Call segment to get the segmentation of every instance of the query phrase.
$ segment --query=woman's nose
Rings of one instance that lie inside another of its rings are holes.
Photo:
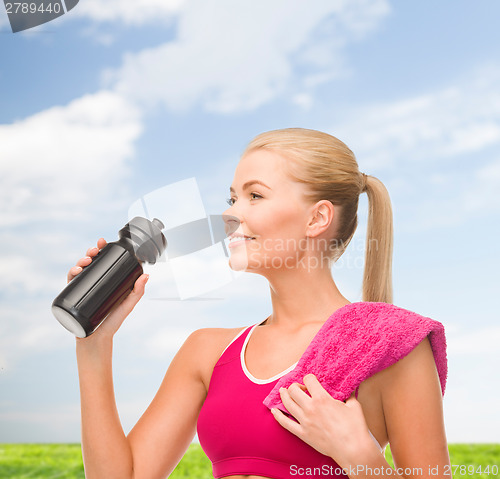
[[[224,223],[224,225],[226,236],[228,236],[233,233],[237,230],[241,222],[239,218],[228,212],[230,212],[232,208],[229,208],[223,212],[222,216]]]

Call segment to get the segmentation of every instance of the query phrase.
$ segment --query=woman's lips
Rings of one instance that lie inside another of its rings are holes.
[[[245,239],[233,240],[228,243],[228,246],[229,248],[233,248],[238,246],[244,243],[252,241],[255,238],[249,238]]]

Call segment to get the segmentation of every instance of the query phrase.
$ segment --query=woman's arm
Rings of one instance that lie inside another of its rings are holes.
[[[382,382],[381,396],[389,442],[395,466],[399,468],[416,468],[415,471],[422,471],[405,477],[434,478],[451,477],[449,455],[444,423],[442,393],[439,378],[429,340],[427,337],[406,356],[383,372],[386,376]]]
[[[129,435],[125,436],[117,410],[112,379],[112,358],[113,338],[115,333],[143,295],[148,275],[142,275],[136,282],[130,295],[117,307],[91,336],[76,340],[76,348],[80,386],[82,433],[82,448],[85,470],[87,479],[146,479],[163,478],[173,470],[187,448],[194,435],[199,411],[206,395],[205,376],[212,363],[211,359],[215,354],[213,330],[200,330],[192,333],[178,352],[170,365],[160,388],[150,406]],[[88,249],[87,258],[81,258],[68,274],[68,281],[73,280],[107,242],[100,238],[97,248]]]
[[[148,408],[131,431],[128,438],[132,451],[135,472],[134,479],[158,479],[167,477],[174,469],[182,457],[195,435],[198,416],[206,396],[208,387],[207,380],[210,376],[217,358],[225,346],[221,341],[220,329],[208,328],[195,331],[189,336],[172,361],[156,395]]]
[[[405,357],[379,373],[378,382],[382,399],[383,410],[389,442],[395,468],[390,477],[410,479],[435,479],[452,477],[443,415],[441,387],[430,343],[427,336]],[[369,442],[364,442],[362,447],[344,465],[349,476],[359,479],[388,476],[387,469],[392,469],[380,452]],[[348,473],[355,470],[354,476]]]
[[[191,334],[175,356],[156,395],[151,404],[127,437],[123,431],[118,414],[114,395],[111,362],[112,344],[104,342],[98,347],[87,347],[84,340],[78,343],[78,363],[80,379],[82,426],[82,446],[85,469],[87,479],[144,479],[165,478],[179,462],[195,434],[197,417],[206,395],[206,389],[200,373],[199,362],[207,348],[207,330],[198,330]]]
[[[112,375],[112,358],[113,336],[143,295],[148,276],[143,274],[137,279],[133,290],[109,315],[96,331],[87,338],[76,338],[76,352],[79,378],[81,411],[82,445],[83,460],[87,479],[116,478],[128,479],[133,477],[133,467],[131,450],[123,431],[116,407]],[[99,238],[96,247],[88,249],[87,256],[78,260],[75,266],[69,270],[67,280],[72,281],[86,267],[106,244],[105,239]]]
[[[82,441],[82,450],[86,479],[98,479],[106,477],[127,479],[133,477],[133,467],[131,450],[122,428],[115,402],[112,374],[112,340],[100,343],[77,340],[76,348],[80,390]]]

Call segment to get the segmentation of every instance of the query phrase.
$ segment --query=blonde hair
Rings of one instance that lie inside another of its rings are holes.
[[[306,185],[305,200],[314,203],[326,199],[334,205],[340,206],[337,238],[332,238],[331,259],[335,261],[342,255],[355,233],[358,223],[357,214],[359,194],[367,192],[369,206],[362,294],[362,301],[368,301],[393,303],[392,276],[393,225],[391,201],[387,190],[382,182],[375,177],[360,172],[354,153],[343,142],[331,135],[319,131],[299,128],[290,128],[271,131],[260,134],[249,143],[242,156],[254,150],[260,149],[273,150],[280,153],[287,160],[286,171],[291,179]]]

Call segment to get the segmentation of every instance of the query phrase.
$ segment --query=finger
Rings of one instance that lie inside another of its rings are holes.
[[[298,383],[294,383],[289,386],[288,390],[287,390],[291,398],[302,408],[306,407],[311,398],[307,391],[306,386]]]
[[[119,306],[121,312],[127,315],[133,310],[135,306],[143,296],[145,290],[145,286],[149,278],[149,274],[143,274],[135,281],[134,287],[132,291]]]
[[[144,294],[146,283],[148,282],[149,278],[149,274],[142,274],[136,281],[133,288],[132,293],[133,294],[142,296]]]
[[[92,247],[87,250],[86,255],[90,257],[95,256],[98,254],[99,250],[100,249],[96,247]]]
[[[67,276],[67,281],[69,282],[77,275],[82,271],[82,267],[76,266],[75,266],[71,268],[70,269]]]
[[[77,267],[82,267],[82,268],[89,265],[92,261],[92,259],[90,256],[86,256],[84,257],[79,259],[76,264]]]
[[[271,411],[274,417],[280,425],[290,432],[297,436],[299,436],[302,431],[300,424],[286,416],[282,411],[276,408],[272,408]]]
[[[356,397],[355,398],[355,393],[353,390],[353,392],[350,396],[350,397],[345,400],[345,402],[346,406],[350,406],[351,407],[356,403],[358,403],[358,401]]]
[[[302,408],[292,396],[291,398],[290,387],[293,392],[292,384],[288,389],[284,388],[279,389],[280,396],[283,404],[292,416],[300,422],[300,420],[302,417]]]
[[[67,277],[67,281],[69,282],[82,271],[83,268],[87,266],[92,262],[92,258],[98,254],[100,249],[102,249],[108,243],[102,238],[100,238],[97,243],[98,247],[92,247],[87,250],[85,257],[81,258],[77,261],[76,266],[72,267],[69,271]]]
[[[316,377],[315,375],[311,374],[307,374],[307,375],[303,377],[304,384],[311,395],[311,396],[316,395],[321,395],[325,393],[328,394],[327,392]]]

